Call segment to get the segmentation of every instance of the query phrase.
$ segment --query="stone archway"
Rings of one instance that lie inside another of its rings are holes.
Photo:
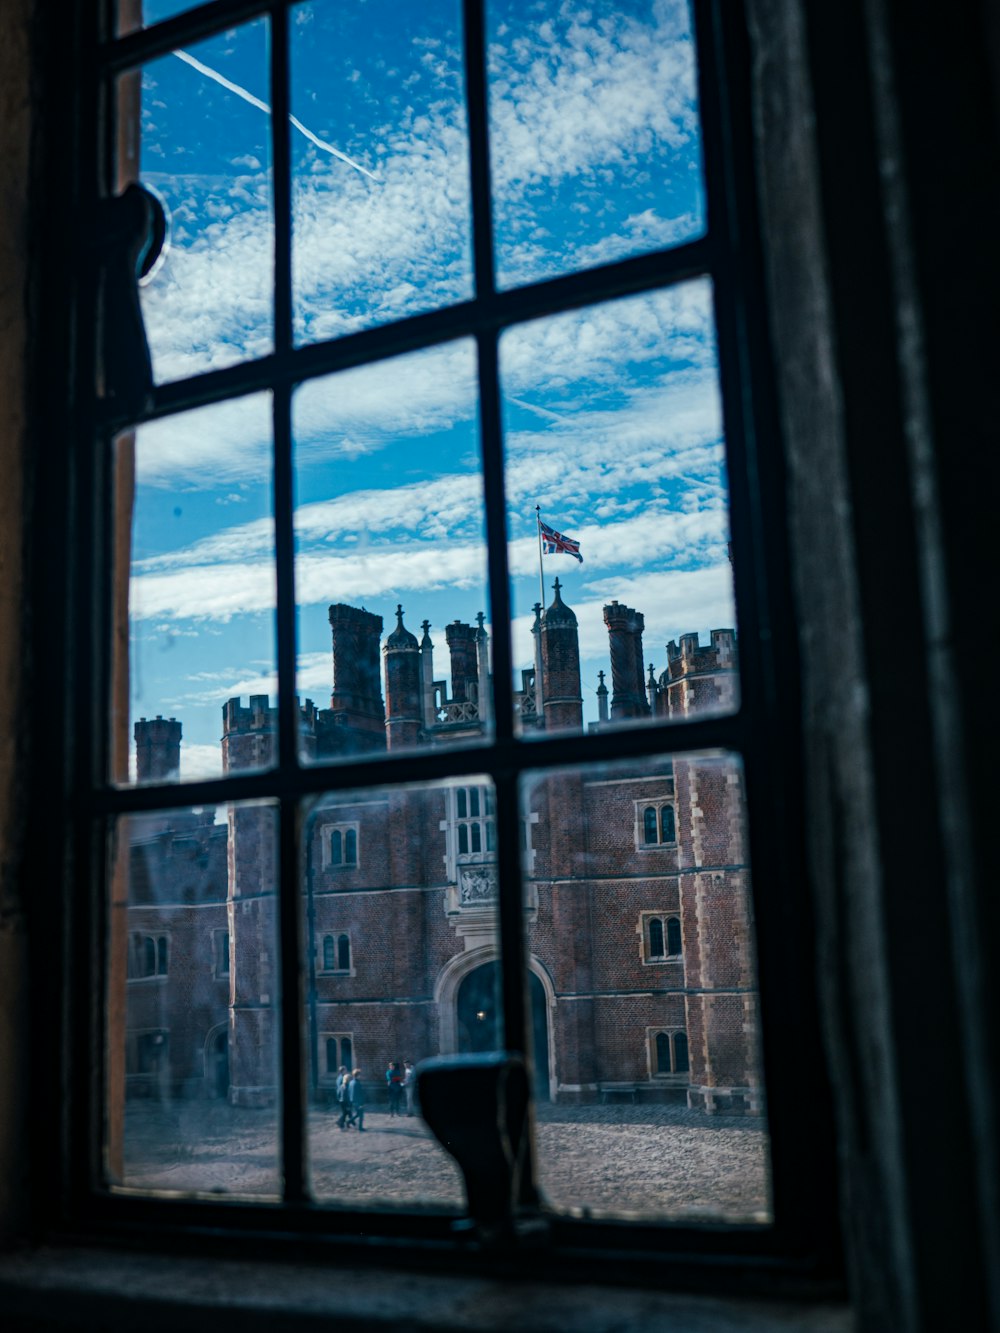
[[[499,963],[494,948],[482,947],[454,957],[441,972],[435,989],[440,1029],[440,1050],[442,1054],[495,1050],[499,1048],[501,1024],[498,1006],[499,984]],[[555,1084],[555,1055],[552,1038],[555,997],[551,981],[542,966],[532,957],[529,975],[536,1097],[549,1101]]]

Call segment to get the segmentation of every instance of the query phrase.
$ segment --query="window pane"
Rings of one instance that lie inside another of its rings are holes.
[[[291,10],[292,135],[294,207],[294,295],[297,338],[303,342],[322,340],[472,296],[468,146],[465,113],[459,0],[439,0],[433,5],[398,4],[397,0],[369,0],[363,5],[300,4]]]
[[[260,394],[148,424],[116,441],[116,568],[113,699],[112,776],[118,781],[187,781],[271,766],[276,760],[276,711],[268,702],[275,689],[275,573],[271,486],[270,395]]]
[[[300,613],[299,692],[304,701],[304,757],[327,761],[380,751],[475,742],[491,730],[490,643],[483,496],[477,427],[477,394],[474,344],[467,340],[313,381],[299,388],[294,399],[296,478],[296,592]]]
[[[536,1076],[541,1041],[547,1058],[537,1116],[537,1153],[542,1191],[556,1209],[586,1209],[594,1215],[763,1222],[770,1219],[769,1150],[759,1049],[758,999],[741,763],[735,754],[673,755],[678,815],[678,845],[648,848],[642,838],[641,807],[655,800],[670,770],[668,757],[549,771],[522,782],[523,813],[531,820],[533,849],[526,860],[528,898],[537,904],[537,919],[529,919],[528,942],[532,971],[546,987],[546,1025],[536,1037]],[[679,919],[691,946],[681,958],[663,957],[663,920]],[[652,1161],[659,1170],[636,1170],[635,1163]],[[650,948],[644,952],[644,922]]]
[[[213,808],[188,808],[121,817],[110,843],[112,895],[109,914],[107,1170],[109,1184],[136,1189],[269,1196],[278,1194],[278,949],[276,915],[276,810],[269,805],[239,803]],[[153,966],[137,974],[130,960],[136,939],[154,946]],[[228,967],[228,927],[234,935],[233,968]],[[220,948],[226,947],[225,967],[220,966]]]
[[[156,381],[169,381],[265,355],[273,350],[273,222],[269,142],[267,22],[261,19],[150,63],[142,72],[140,181],[158,193],[168,213],[167,245],[162,261],[144,282],[140,295]]]
[[[526,5],[519,0],[488,0],[490,123],[498,281],[505,288],[690,241],[704,232],[705,214],[694,43],[686,0],[639,0],[626,6],[597,7],[574,0],[560,6]]]
[[[312,1191],[318,1200],[353,1206],[379,1204],[463,1206],[464,1192],[457,1169],[420,1120],[405,1066],[439,1054],[502,1049],[495,853],[466,851],[455,783],[332,793],[313,805],[304,823],[303,882],[307,976],[305,1024],[309,1053],[309,1155]],[[324,1043],[335,1035],[348,1050],[359,1075],[365,1113],[352,1128],[350,1115],[361,1107],[338,1096],[337,1069],[330,1071],[323,1059]],[[346,823],[357,825],[358,865],[336,872],[323,862],[327,828]],[[322,939],[337,939],[351,971],[321,972]]]
[[[194,6],[196,0],[118,0],[117,9],[117,28],[119,35],[124,35],[139,28],[146,27],[181,13]]]
[[[728,712],[737,705],[738,687],[734,596],[728,553],[728,497],[710,282],[702,279],[660,292],[596,306],[510,329],[501,337],[500,357],[506,436],[516,701],[520,724],[526,735]],[[551,531],[540,541],[539,520]]]

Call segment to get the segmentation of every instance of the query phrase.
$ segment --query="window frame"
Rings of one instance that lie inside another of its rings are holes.
[[[283,1204],[278,1208],[117,1196],[102,1183],[101,1102],[105,1082],[103,977],[107,966],[107,829],[110,818],[148,810],[278,796],[279,876],[286,886],[297,883],[300,802],[334,791],[487,773],[496,781],[498,864],[506,889],[499,909],[507,1046],[523,1050],[529,1034],[517,780],[521,772],[726,747],[743,756],[752,866],[768,866],[768,885],[754,879],[764,1070],[769,1103],[775,1220],[772,1226],[698,1228],[553,1217],[546,1271],[589,1272],[580,1252],[614,1254],[621,1273],[684,1283],[700,1261],[740,1282],[748,1264],[764,1263],[771,1273],[824,1274],[838,1267],[832,1135],[816,1140],[815,1120],[796,1114],[802,1081],[825,1087],[812,976],[804,960],[809,910],[792,890],[804,872],[796,643],[783,518],[783,462],[774,411],[766,313],[757,254],[746,34],[737,6],[718,0],[693,0],[709,226],[706,237],[682,246],[501,293],[493,285],[484,31],[478,0],[463,0],[477,295],[474,300],[319,345],[291,347],[287,0],[213,0],[129,37],[113,38],[109,8],[75,6],[52,56],[73,133],[47,153],[45,171],[53,192],[89,219],[109,187],[113,142],[107,79],[174,49],[265,13],[270,16],[275,234],[275,353],[257,362],[157,387],[137,423],[253,391],[268,376],[274,394],[278,658],[278,766],[271,772],[172,786],[114,789],[108,782],[107,682],[111,677],[113,510],[110,441],[124,422],[94,399],[89,370],[97,364],[92,253],[86,244],[63,248],[56,220],[46,224],[55,261],[41,297],[56,316],[46,336],[55,366],[64,367],[67,395],[48,410],[58,467],[44,506],[62,540],[38,582],[67,613],[43,638],[60,647],[42,674],[56,703],[43,726],[64,744],[38,747],[57,761],[61,836],[44,854],[67,911],[64,996],[91,997],[72,1017],[54,1007],[64,1037],[49,1082],[67,1088],[69,1112],[53,1111],[51,1129],[67,1146],[51,1175],[48,1212],[91,1234],[185,1235],[193,1225],[233,1237],[266,1228],[358,1245],[358,1229],[404,1238],[410,1247],[454,1243],[448,1220],[311,1207],[305,1191],[302,1078],[305,1044],[295,993],[300,904],[292,891],[280,897]],[[494,635],[496,737],[487,747],[304,769],[297,757],[290,400],[296,382],[472,334],[478,346],[492,623],[509,626],[502,441],[496,350],[500,330],[532,319],[668,286],[708,273],[712,276],[729,477],[734,578],[741,640],[741,708],[730,717],[675,721],[584,736],[520,739],[515,734],[509,636]],[[52,762],[35,776],[36,790],[52,789]]]

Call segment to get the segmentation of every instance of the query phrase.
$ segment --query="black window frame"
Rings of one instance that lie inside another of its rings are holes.
[[[463,0],[477,294],[472,300],[325,343],[295,348],[292,343],[287,25],[291,0],[213,0],[145,30],[115,39],[110,4],[74,6],[50,46],[72,132],[48,149],[45,171],[49,191],[85,221],[79,243],[60,249],[65,212],[44,222],[54,260],[39,297],[54,316],[47,334],[51,362],[68,393],[48,410],[52,483],[43,508],[57,539],[35,583],[64,613],[43,637],[54,650],[41,671],[54,704],[41,728],[62,743],[39,746],[49,765],[34,778],[39,791],[58,785],[59,836],[40,852],[65,911],[63,989],[48,1003],[63,1037],[46,1078],[68,1096],[53,1103],[48,1130],[62,1146],[44,1182],[42,1211],[49,1222],[93,1236],[147,1235],[156,1244],[181,1243],[193,1230],[219,1238],[286,1237],[292,1249],[307,1235],[345,1249],[394,1236],[410,1252],[434,1248],[451,1265],[460,1251],[447,1218],[312,1206],[305,1187],[303,1067],[306,1055],[296,983],[301,945],[298,884],[302,803],[328,792],[484,774],[495,783],[507,1047],[523,1050],[530,1029],[521,877],[519,777],[537,770],[725,748],[743,757],[752,865],[759,868],[753,887],[775,1218],[773,1225],[699,1227],[554,1217],[539,1263],[549,1275],[592,1273],[593,1253],[615,1255],[616,1276],[687,1284],[699,1270],[730,1284],[803,1280],[839,1272],[833,1137],[827,1116],[816,1109],[827,1089],[808,948],[812,922],[798,884],[804,875],[797,655],[783,515],[783,462],[774,411],[766,310],[758,264],[746,31],[739,6],[726,0],[693,0],[709,227],[704,237],[674,248],[499,293],[494,285],[483,15],[480,0]],[[521,739],[515,735],[510,641],[505,632],[494,634],[495,736],[489,743],[458,750],[305,768],[299,761],[296,706],[290,407],[294,387],[305,380],[472,334],[478,353],[492,624],[510,625],[497,340],[503,328],[708,274],[712,278],[730,489],[730,522],[740,645],[741,706],[734,715],[612,729],[593,735]],[[280,903],[283,1203],[275,1206],[122,1196],[104,1186],[102,1156],[108,826],[110,819],[146,811],[271,797],[278,803]],[[274,391],[278,661],[278,764],[273,771],[170,786],[115,788],[108,781],[113,540],[111,442],[120,429],[265,387]],[[94,396],[98,358],[92,222],[111,181],[113,78],[169,51],[262,15],[269,15],[275,234],[275,352],[257,361],[157,387],[144,413],[126,422]]]

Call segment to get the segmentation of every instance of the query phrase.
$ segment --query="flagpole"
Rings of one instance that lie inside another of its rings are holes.
[[[539,563],[540,602],[544,611],[545,603],[544,577],[543,574],[543,553],[540,514],[540,507],[536,504],[536,521],[538,540]]]

